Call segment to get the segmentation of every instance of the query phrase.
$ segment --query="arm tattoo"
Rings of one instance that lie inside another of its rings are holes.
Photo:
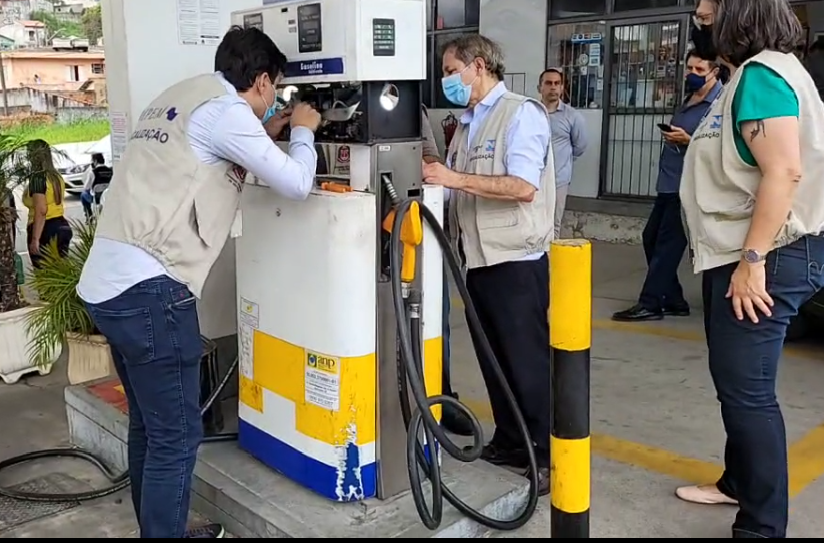
[[[766,136],[765,128],[765,124],[763,120],[759,120],[755,122],[755,126],[750,134],[750,141],[753,142],[757,136]]]

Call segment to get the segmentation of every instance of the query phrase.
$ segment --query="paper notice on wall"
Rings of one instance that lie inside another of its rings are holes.
[[[112,163],[116,163],[121,160],[125,151],[128,140],[128,117],[126,113],[121,112],[111,111],[109,115],[110,119],[110,136],[112,159]]]
[[[241,375],[250,380],[254,378],[254,338],[255,332],[259,327],[259,305],[241,297],[240,303],[239,326],[239,341],[240,345],[239,360],[239,366]]]
[[[306,350],[305,360],[305,402],[331,411],[340,411],[340,362],[339,358],[324,355]]]
[[[177,0],[177,17],[179,41],[181,45],[202,45],[215,46],[220,43],[222,36],[222,29],[220,13],[220,7],[221,0]]]

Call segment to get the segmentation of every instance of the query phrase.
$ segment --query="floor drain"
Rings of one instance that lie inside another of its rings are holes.
[[[0,495],[0,533],[11,528],[36,520],[78,507],[80,502],[52,503],[29,502],[14,500]],[[88,486],[76,479],[60,473],[51,473],[11,487],[11,490],[42,493],[68,493],[88,490]]]

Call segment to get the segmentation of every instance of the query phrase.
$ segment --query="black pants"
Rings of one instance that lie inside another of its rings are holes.
[[[688,243],[682,222],[680,196],[676,193],[658,193],[653,208],[642,235],[644,249],[648,266],[648,270],[639,300],[640,305],[651,311],[659,311],[664,309],[686,305],[682,287],[678,278],[678,268]]]
[[[513,262],[469,270],[467,276],[468,290],[490,344],[523,413],[536,448],[538,462],[541,467],[549,467],[550,417],[550,352],[547,316],[549,303],[549,281],[548,260],[545,256],[536,261]],[[473,333],[473,340],[489,396],[496,428],[492,442],[503,450],[523,447],[514,416],[489,361],[484,359],[478,339]]]
[[[73,236],[70,224],[64,217],[60,217],[46,220],[44,226],[39,242],[42,253],[52,241],[56,240],[58,250],[60,255],[64,257],[68,255],[71,240]],[[35,255],[30,255],[33,267],[39,268],[43,256]],[[27,243],[30,247],[33,237],[33,224],[29,224],[27,228]]]

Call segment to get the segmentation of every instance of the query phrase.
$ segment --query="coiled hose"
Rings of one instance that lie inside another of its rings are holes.
[[[427,397],[424,382],[420,315],[415,308],[421,301],[421,293],[412,291],[406,299],[399,271],[402,263],[403,244],[400,239],[401,226],[414,200],[404,200],[398,205],[391,235],[390,259],[392,274],[393,301],[398,323],[398,339],[400,347],[399,374],[402,413],[407,430],[407,464],[412,496],[418,514],[425,526],[431,530],[439,528],[443,517],[444,499],[463,515],[489,528],[501,531],[512,531],[524,526],[534,515],[538,501],[538,472],[534,446],[522,413],[487,339],[461,274],[461,270],[446,235],[434,214],[425,206],[420,206],[422,218],[434,233],[465,305],[468,324],[480,339],[481,353],[493,368],[513,412],[529,458],[530,487],[526,507],[515,519],[501,520],[488,517],[463,502],[443,483],[436,448],[432,447],[427,451],[419,437],[422,430],[427,444],[436,443],[459,462],[469,463],[480,459],[484,444],[483,429],[476,416],[455,398],[445,395]],[[86,461],[98,468],[111,483],[109,487],[80,493],[38,493],[18,491],[0,487],[0,496],[22,501],[48,503],[82,502],[105,497],[128,487],[130,483],[128,472],[117,474],[92,452],[76,448],[56,448],[32,452],[0,461],[0,471],[22,464],[48,458],[73,458]],[[450,405],[468,417],[473,430],[473,446],[462,447],[453,442],[432,415],[431,406]],[[226,374],[201,408],[201,414],[207,412],[225,388],[237,369],[239,361],[236,357]],[[237,440],[236,432],[205,437],[203,442],[218,442]],[[421,471],[431,483],[432,506],[430,511],[426,502]],[[408,392],[410,387],[415,406],[413,411]]]
[[[441,525],[445,499],[462,514],[478,523],[495,530],[512,531],[524,526],[534,515],[539,498],[537,461],[534,446],[523,415],[481,325],[461,273],[461,269],[445,233],[434,214],[424,205],[419,206],[422,218],[434,233],[465,306],[468,325],[480,340],[481,352],[476,354],[490,363],[513,412],[529,458],[530,486],[527,505],[522,513],[512,520],[499,520],[488,517],[463,502],[443,483],[436,447],[425,447],[420,438],[421,431],[427,444],[436,443],[452,457],[461,462],[469,463],[480,459],[484,443],[482,426],[475,415],[455,398],[444,395],[428,397],[425,389],[423,373],[421,321],[419,311],[421,292],[410,291],[407,298],[400,274],[402,266],[403,246],[401,239],[402,224],[414,201],[410,199],[397,204],[390,242],[390,262],[393,302],[398,325],[399,358],[399,388],[402,412],[407,431],[407,463],[412,495],[418,513],[424,525],[432,531]],[[450,405],[468,417],[472,424],[473,446],[462,447],[453,442],[433,416],[431,408],[438,405]],[[431,483],[432,507],[428,508],[424,494],[421,471]],[[410,405],[409,388],[415,404],[414,411]]]
[[[95,466],[110,482],[110,486],[100,489],[77,493],[37,493],[14,490],[0,486],[0,495],[16,500],[29,502],[52,503],[80,502],[98,499],[115,493],[128,487],[130,483],[128,471],[117,474],[98,457],[89,451],[77,448],[57,448],[31,452],[15,457],[0,461],[0,471],[22,464],[48,458],[72,458],[85,461]],[[205,414],[211,407],[225,388],[237,369],[239,363],[237,356],[221,381],[201,407],[201,415]],[[232,441],[237,439],[237,433],[228,433],[203,437],[203,442],[215,442]]]

